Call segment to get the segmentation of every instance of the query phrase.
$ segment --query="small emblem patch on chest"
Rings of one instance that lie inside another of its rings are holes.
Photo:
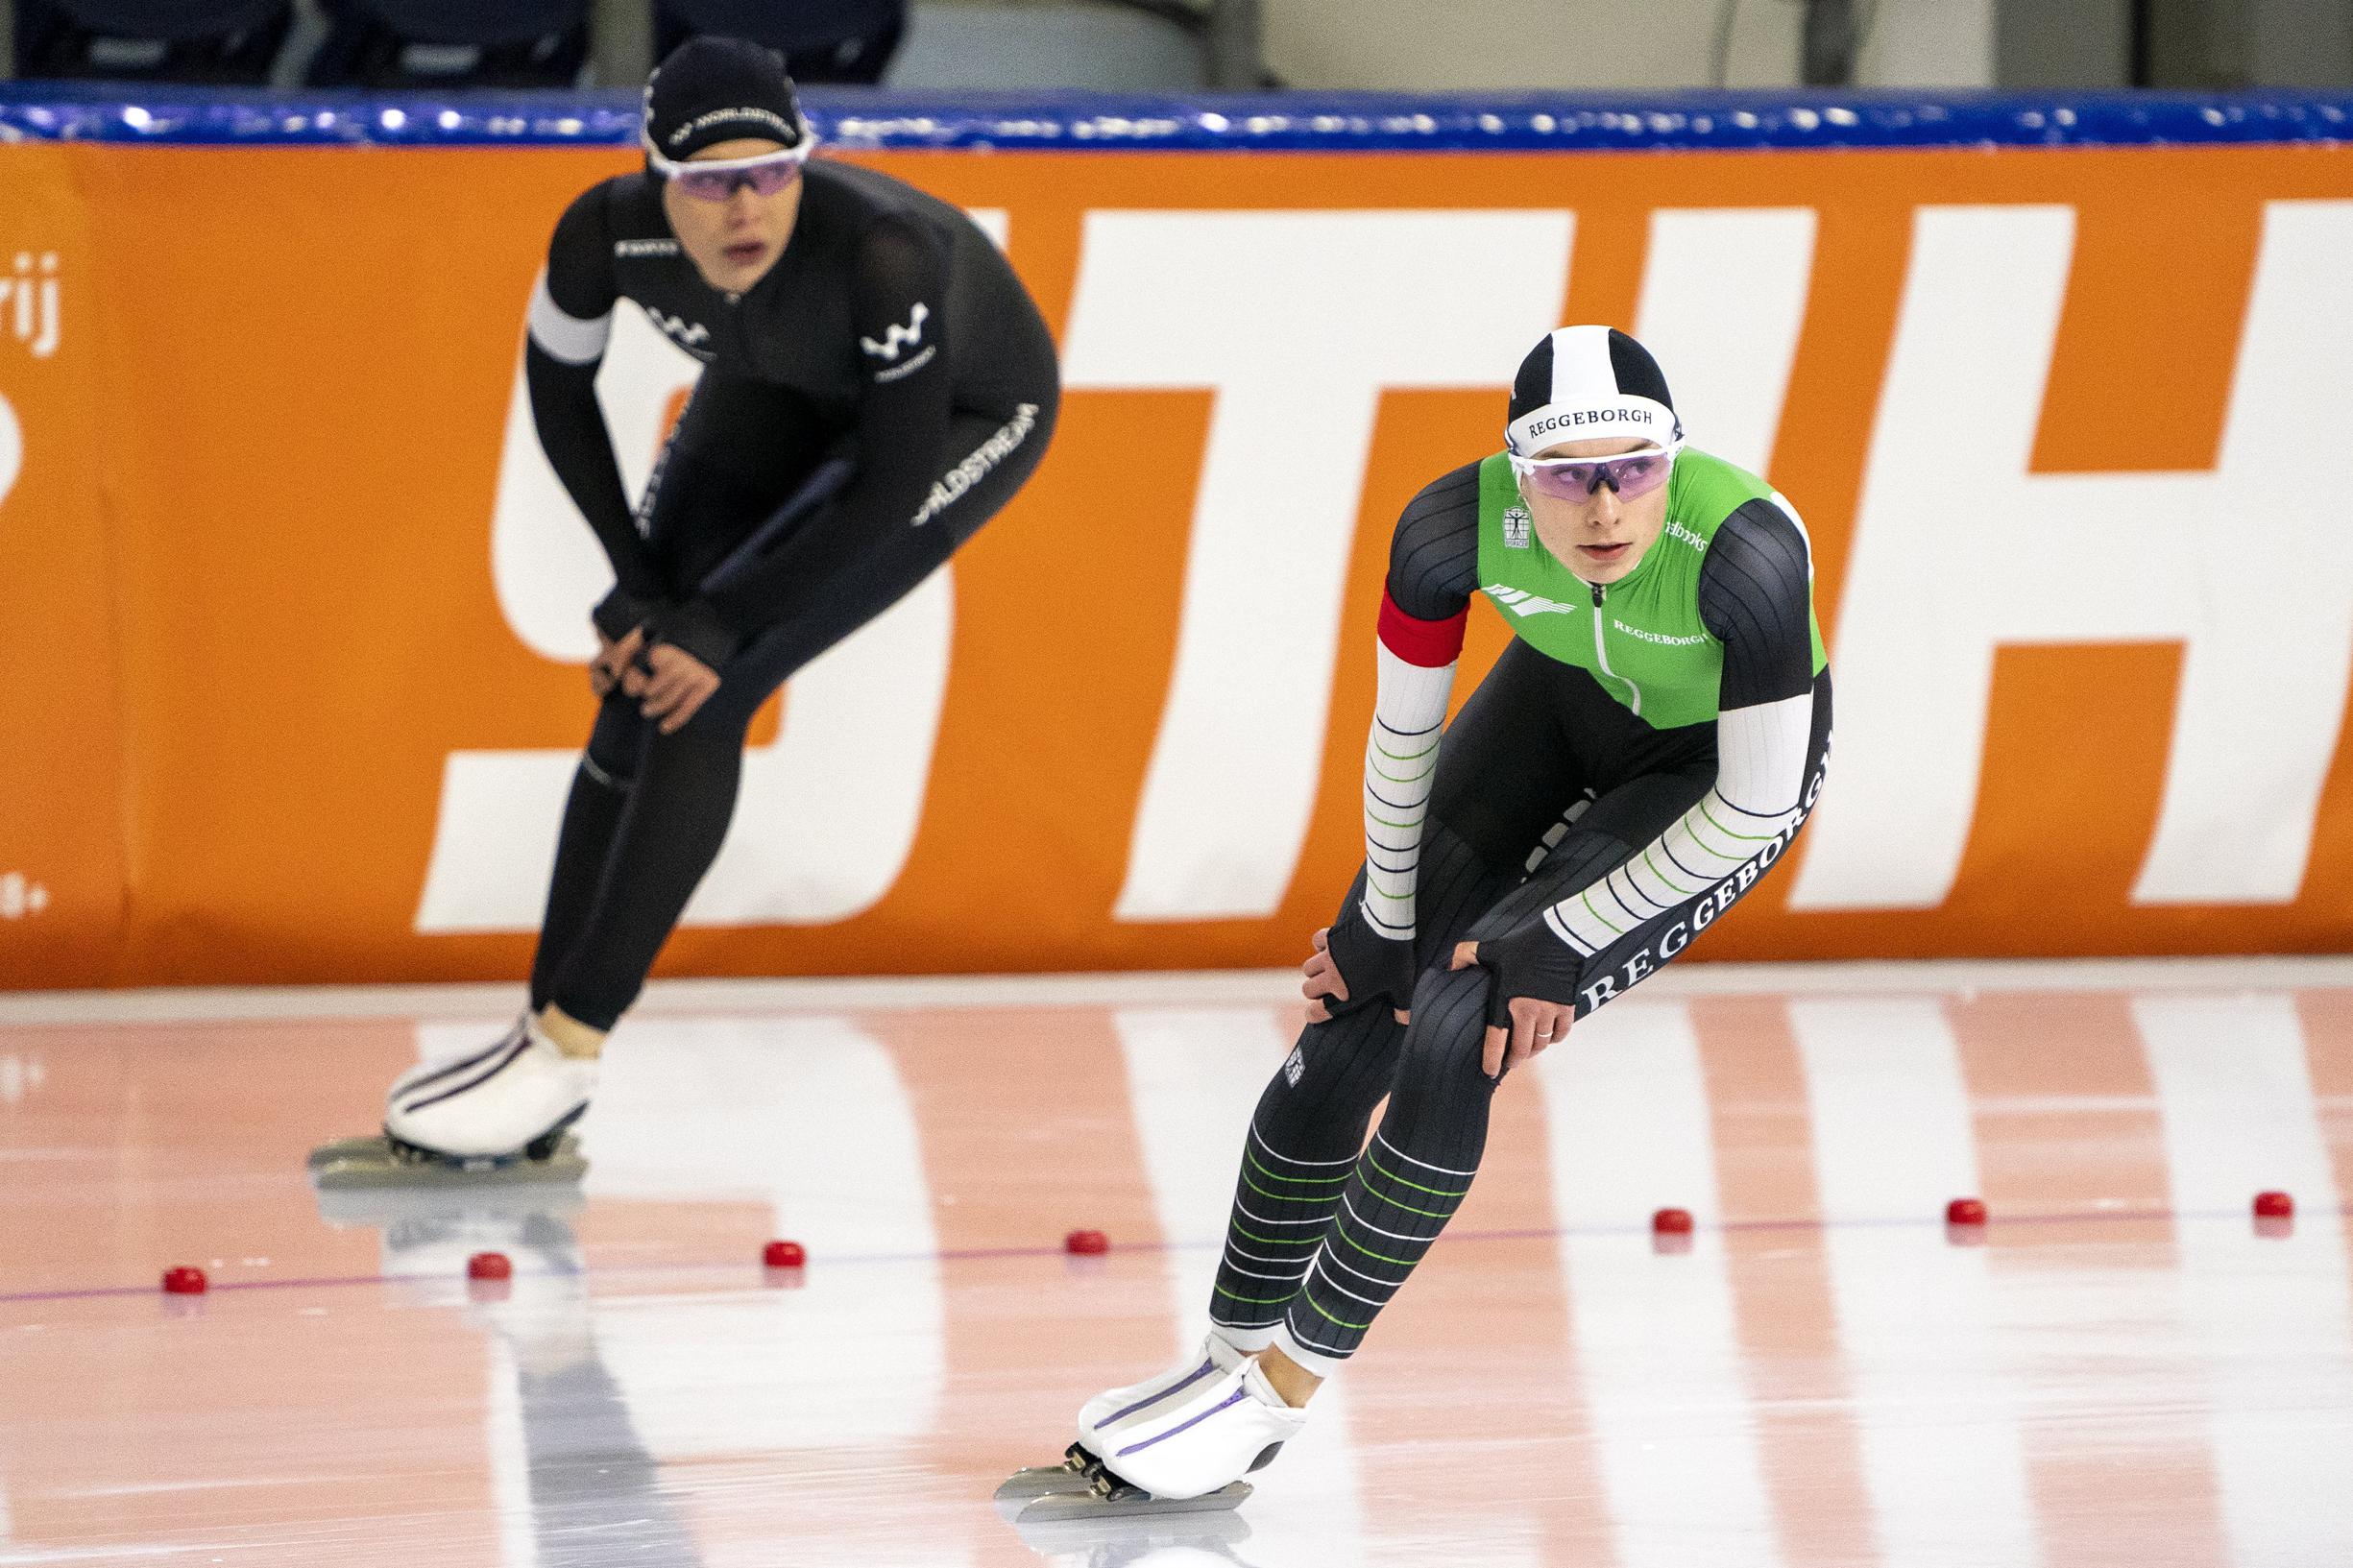
[[[892,362],[897,361],[905,350],[921,346],[924,326],[929,315],[928,305],[918,301],[912,305],[909,322],[903,326],[895,323],[887,325],[883,340],[861,336],[861,349],[869,356]]]
[[[710,337],[709,327],[699,323],[689,323],[682,318],[669,315],[656,308],[649,308],[647,314],[661,331],[667,336],[683,347],[696,349],[708,342]]]
[[[1504,546],[1514,549],[1527,549],[1531,544],[1532,520],[1529,513],[1521,507],[1511,507],[1504,512],[1501,519],[1501,528]]]
[[[1490,584],[1483,591],[1502,607],[1522,617],[1547,614],[1575,614],[1580,606],[1552,600],[1544,596],[1500,584]]]

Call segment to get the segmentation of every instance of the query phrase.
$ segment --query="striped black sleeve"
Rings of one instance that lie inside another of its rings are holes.
[[[1718,528],[1701,567],[1697,602],[1704,625],[1725,647],[1718,707],[1730,711],[1799,696],[1812,686],[1810,561],[1806,537],[1789,515],[1769,498],[1746,502]]]
[[[1426,485],[1406,506],[1394,533],[1386,586],[1390,597],[1404,614],[1419,620],[1444,620],[1463,613],[1479,586],[1477,575],[1479,495],[1479,464],[1472,463],[1454,470]]]

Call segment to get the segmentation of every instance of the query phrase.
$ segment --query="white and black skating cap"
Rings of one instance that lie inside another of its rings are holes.
[[[644,141],[665,158],[682,160],[710,146],[730,140],[755,138],[774,141],[787,148],[798,147],[810,134],[782,54],[739,37],[702,36],[689,39],[666,58],[648,80],[644,96]]]
[[[1682,431],[1663,374],[1649,352],[1631,336],[1606,326],[1565,326],[1545,335],[1523,359],[1514,384],[1507,423],[1509,450],[1525,457],[1564,442],[1622,437],[1647,440],[1663,449],[1682,438]]]

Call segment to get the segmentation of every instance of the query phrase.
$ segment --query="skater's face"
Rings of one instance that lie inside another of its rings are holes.
[[[693,193],[693,180],[674,178],[664,182],[662,197],[665,213],[683,250],[709,285],[730,295],[740,295],[759,281],[780,257],[795,228],[803,189],[795,165],[785,163],[773,171],[752,170],[747,177],[725,181],[725,194],[716,198]],[[738,138],[715,144],[685,159],[682,166],[756,159],[787,152],[780,142],[759,138]],[[764,194],[759,185],[772,182],[788,168],[796,176]]]
[[[1618,581],[1633,572],[1664,528],[1669,487],[1660,482],[1637,495],[1620,495],[1636,486],[1599,483],[1589,492],[1567,498],[1523,482],[1519,488],[1537,535],[1546,549],[1582,580],[1598,585]],[[1535,455],[1540,460],[1611,458],[1645,451],[1654,445],[1644,440],[1619,438],[1561,443]]]

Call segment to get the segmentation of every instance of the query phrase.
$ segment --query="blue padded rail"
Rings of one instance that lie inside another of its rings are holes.
[[[2102,92],[2067,95],[1736,92],[1651,95],[1551,94],[1454,97],[1320,93],[1145,97],[1041,93],[948,95],[813,88],[808,110],[828,142],[853,148],[1190,151],[1476,151],[2021,147],[2228,143],[2333,143],[2353,136],[2353,94]],[[0,138],[190,145],[623,146],[636,141],[639,96],[629,92],[447,95],[143,87],[134,91],[36,82],[0,84]]]

